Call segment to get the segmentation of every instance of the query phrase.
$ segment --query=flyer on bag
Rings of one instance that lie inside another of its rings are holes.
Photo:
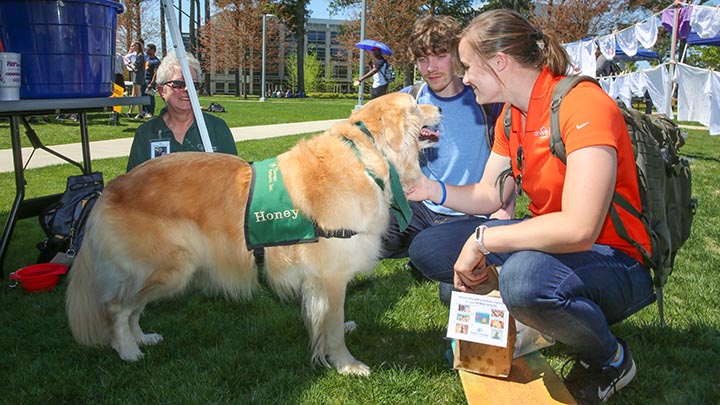
[[[509,312],[500,298],[454,291],[451,298],[450,311],[447,334],[448,338],[456,339],[501,347],[507,347],[509,324]]]

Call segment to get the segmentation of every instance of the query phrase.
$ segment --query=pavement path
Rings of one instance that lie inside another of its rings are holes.
[[[243,127],[230,128],[236,142],[255,139],[261,139],[273,137],[318,132],[324,131],[334,124],[343,120],[331,120]],[[127,156],[132,142],[132,137],[112,140],[90,142],[90,155],[93,160]],[[42,150],[36,150],[28,164],[28,159],[33,151],[32,147],[26,147],[22,149],[23,162],[27,164],[27,168],[34,168],[67,163],[63,160]],[[81,144],[51,145],[53,150],[78,162],[82,162],[82,153]],[[10,172],[14,170],[13,164],[12,151],[8,150],[0,150],[0,172]],[[681,125],[685,128],[707,130],[707,127]]]
[[[324,131],[334,124],[343,120],[331,120],[243,127],[230,128],[236,142],[255,139],[261,139],[280,136],[319,132]],[[128,156],[133,138],[123,138],[114,140],[96,141],[90,143],[90,155],[92,160]],[[24,147],[22,151],[23,161],[27,168],[34,168],[67,163],[61,159],[40,149],[36,150],[28,163],[28,159],[33,151],[33,147]],[[82,162],[82,149],[80,143],[75,144],[49,146],[53,150],[78,162]],[[0,172],[14,172],[12,150],[0,150]]]

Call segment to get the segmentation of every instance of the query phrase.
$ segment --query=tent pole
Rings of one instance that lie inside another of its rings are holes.
[[[675,63],[676,65],[675,57],[679,24],[679,20],[681,3],[677,0],[674,3],[675,6],[673,22],[673,27],[670,52],[670,60],[668,68],[668,85],[666,91],[666,109],[665,114],[672,119],[674,116],[673,109],[672,96],[674,92],[674,81]]]
[[[206,152],[213,152],[212,146],[199,102],[198,96],[194,84],[188,63],[184,45],[180,33],[180,29],[174,13],[168,4],[168,0],[161,0],[161,6],[165,11],[165,16],[167,20],[170,31],[171,37],[180,65],[188,94],[204,148]]]
[[[360,41],[365,40],[366,22],[366,0],[362,0],[361,23]],[[363,98],[364,82],[360,82],[358,89],[358,103],[354,109],[357,110],[361,108],[363,104]],[[362,50],[360,50],[360,58],[359,77],[362,77],[364,75],[365,61],[365,52]]]

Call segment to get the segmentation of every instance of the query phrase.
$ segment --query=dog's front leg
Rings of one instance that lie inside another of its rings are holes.
[[[317,280],[315,285],[306,290],[303,299],[305,316],[311,331],[311,336],[313,340],[313,357],[322,363],[329,364],[341,374],[352,374],[366,376],[370,374],[370,367],[354,358],[345,345],[344,305],[346,289],[346,280],[330,280],[326,278],[321,281]]]
[[[153,345],[159,343],[164,338],[159,334],[152,333],[150,334],[145,334],[142,330],[139,324],[139,319],[144,308],[144,305],[140,308],[134,310],[130,316],[129,321],[130,328],[134,338],[138,345]]]

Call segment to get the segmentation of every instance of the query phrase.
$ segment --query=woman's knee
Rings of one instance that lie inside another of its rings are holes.
[[[545,276],[543,275],[548,269],[542,265],[544,253],[533,251],[514,252],[503,264],[499,272],[499,289],[504,303],[510,308],[533,307],[539,304],[541,300],[548,298],[547,285],[541,281]]]

